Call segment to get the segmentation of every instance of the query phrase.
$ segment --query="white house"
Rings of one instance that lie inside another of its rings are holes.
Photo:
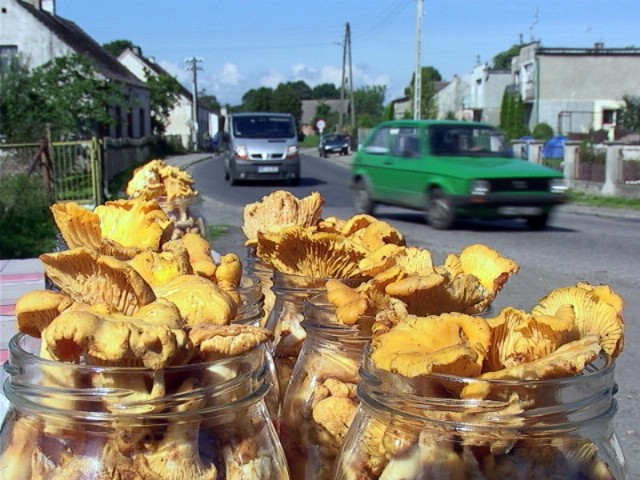
[[[193,137],[193,93],[180,84],[181,88],[177,105],[170,112],[165,131],[165,136],[169,139],[180,144],[183,148],[191,148]],[[125,49],[118,57],[118,61],[139,79],[146,82],[148,75],[171,75],[151,58],[145,57],[139,47]],[[210,132],[210,111],[198,104],[197,113],[197,134],[199,146],[207,147],[204,140]]]
[[[142,138],[151,134],[150,111],[150,93],[146,86],[114,57],[73,22],[55,15],[55,0],[0,0],[0,65],[13,55],[20,55],[27,63],[30,68],[35,68],[55,58],[79,53],[90,59],[96,69],[97,74],[121,84],[126,91],[130,100],[129,109],[112,109],[111,113],[117,120],[116,125],[101,133],[105,136],[116,138]]]

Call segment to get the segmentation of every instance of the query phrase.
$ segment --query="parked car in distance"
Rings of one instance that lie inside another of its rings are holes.
[[[421,120],[399,120],[381,123],[374,128],[354,157],[351,167],[354,208],[356,212],[372,214],[377,203],[424,210],[429,224],[435,229],[449,229],[459,217],[472,217],[484,219],[511,218],[525,219],[531,229],[544,229],[553,208],[567,201],[566,184],[561,172],[514,157],[511,146],[502,133],[491,125],[476,122]]]
[[[331,133],[322,136],[318,146],[318,152],[320,157],[326,157],[331,154],[348,155],[349,153],[350,138],[348,134],[338,133]]]
[[[298,146],[298,137],[294,115],[286,113],[246,112],[230,114],[227,119],[223,136],[225,146],[224,165],[225,179],[234,185],[240,181],[271,180],[285,180],[291,185],[298,185],[300,181],[300,175],[301,165]]]

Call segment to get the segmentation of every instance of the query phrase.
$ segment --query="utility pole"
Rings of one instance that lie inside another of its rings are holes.
[[[414,87],[413,110],[413,118],[417,120],[421,118],[421,97],[422,91],[421,45],[422,26],[423,8],[423,0],[416,0],[417,5],[416,12],[416,61],[414,77]]]
[[[342,130],[344,125],[344,101],[348,90],[350,105],[350,122],[351,132],[355,133],[355,110],[353,90],[353,77],[351,51],[351,40],[350,25],[348,22],[345,27],[345,36],[343,44],[343,53],[342,74],[340,94],[339,129]],[[348,67],[348,74],[347,71],[347,65]]]
[[[191,142],[193,151],[198,149],[198,105],[197,82],[197,71],[202,69],[197,65],[204,60],[194,57],[185,59],[185,63],[187,63],[187,70],[191,70],[192,74],[192,98],[191,125]]]

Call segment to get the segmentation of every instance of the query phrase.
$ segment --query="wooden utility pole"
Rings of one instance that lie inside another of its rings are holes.
[[[353,90],[353,76],[351,50],[351,42],[350,25],[348,22],[345,27],[345,36],[343,44],[343,53],[342,74],[340,94],[339,130],[342,130],[344,126],[344,101],[348,93],[350,106],[349,110],[350,114],[350,121],[351,133],[355,133],[355,110]]]
[[[198,65],[198,63],[203,61],[201,58],[192,57],[185,60],[188,65],[186,70],[191,70],[192,74],[192,102],[191,123],[192,121],[191,130],[191,141],[193,150],[198,150],[198,105],[197,82],[197,71],[202,70]]]
[[[423,0],[416,0],[417,5],[416,12],[416,61],[414,77],[414,87],[413,110],[413,118],[417,120],[421,118],[422,75],[421,74],[422,70],[421,65],[421,44],[422,28],[423,6]]]

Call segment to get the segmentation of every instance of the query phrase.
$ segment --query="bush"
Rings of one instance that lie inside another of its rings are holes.
[[[57,229],[50,210],[50,206],[41,177],[32,177],[22,174],[18,174],[0,179],[0,233],[0,259],[20,259],[36,257],[41,254],[53,251],[55,247]]]
[[[554,133],[552,127],[546,123],[538,123],[534,128],[532,132],[532,136],[537,140],[547,141],[552,137]]]

